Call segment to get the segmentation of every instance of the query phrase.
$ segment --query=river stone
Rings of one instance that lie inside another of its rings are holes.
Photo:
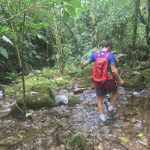
[[[68,96],[66,95],[58,95],[55,97],[56,103],[57,104],[61,103],[64,104],[68,104]]]
[[[84,98],[83,103],[86,104],[93,105],[97,103],[95,90],[86,90],[82,92],[84,93],[83,94]]]
[[[4,146],[9,147],[17,144],[21,141],[20,140],[18,137],[14,136],[9,136],[11,137],[8,137],[4,139],[3,138],[0,142],[0,147]]]
[[[26,100],[26,105],[28,108],[35,109],[40,108],[38,109],[45,107],[50,107],[54,105],[55,104],[55,100],[48,94],[38,93],[34,95],[26,95],[26,99],[25,102]]]
[[[9,107],[8,109],[4,110],[0,110],[0,118],[2,118],[8,116],[11,110]]]

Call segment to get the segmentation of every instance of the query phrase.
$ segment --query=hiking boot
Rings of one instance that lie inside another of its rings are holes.
[[[102,114],[99,116],[101,121],[105,122],[107,119],[105,114]]]

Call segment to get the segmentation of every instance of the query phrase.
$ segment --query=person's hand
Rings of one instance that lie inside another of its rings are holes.
[[[124,84],[124,80],[120,78],[117,82],[117,85],[120,86]]]
[[[82,64],[81,69],[84,69],[86,67],[83,65]]]

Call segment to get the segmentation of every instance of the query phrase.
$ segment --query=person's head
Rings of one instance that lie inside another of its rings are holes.
[[[112,42],[108,41],[102,41],[101,45],[103,49],[104,48],[108,48],[106,49],[110,50],[114,47],[113,46]]]

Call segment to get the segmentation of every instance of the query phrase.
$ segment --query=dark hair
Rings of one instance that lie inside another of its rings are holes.
[[[112,48],[113,46],[112,42],[110,41],[102,41],[101,45],[103,49],[103,47],[109,48],[108,47]]]

